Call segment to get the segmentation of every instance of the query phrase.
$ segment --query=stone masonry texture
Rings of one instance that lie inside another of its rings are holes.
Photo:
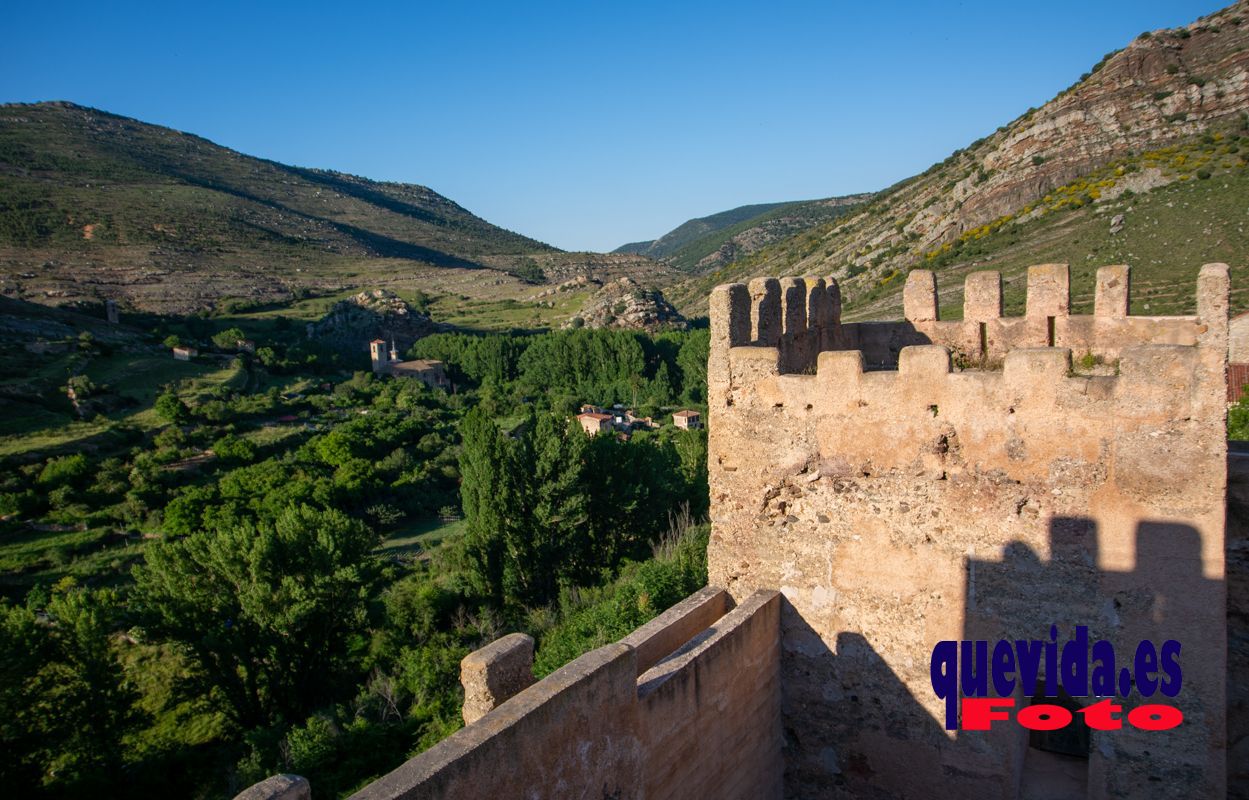
[[[1055,624],[1064,640],[1086,624],[1091,638],[1112,641],[1121,663],[1131,660],[1138,640],[1180,640],[1185,723],[1163,734],[1132,729],[1093,733],[1087,776],[1089,798],[1223,797],[1226,771],[1225,402],[1228,269],[1208,264],[1199,275],[1195,317],[1149,318],[1125,316],[1128,270],[1113,266],[1099,275],[1096,315],[1070,317],[1068,268],[1051,264],[1030,269],[1026,316],[993,316],[1001,280],[993,273],[969,277],[967,320],[938,320],[933,274],[914,270],[908,281],[904,322],[844,324],[809,315],[805,327],[778,309],[779,281],[718,287],[711,299],[712,348],[709,366],[709,458],[713,528],[709,550],[710,581],[739,599],[762,587],[782,592],[781,673],[786,795],[796,797],[927,798],[931,796],[1015,798],[1029,743],[1018,726],[997,725],[989,732],[944,731],[944,706],[930,687],[931,648],[941,640],[1044,639]],[[808,278],[806,308],[831,308],[835,282]],[[1079,375],[1072,370],[1072,354],[1091,354],[1108,365],[1101,375]],[[978,354],[984,369],[959,369],[954,365]],[[1143,701],[1133,691],[1124,711]]]

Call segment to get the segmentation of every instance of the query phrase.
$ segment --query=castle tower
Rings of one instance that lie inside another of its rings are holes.
[[[1060,646],[1087,625],[1090,642],[1111,642],[1119,668],[1132,666],[1139,642],[1179,641],[1183,683],[1179,697],[1147,696],[1134,684],[1112,699],[1123,711],[1161,702],[1182,709],[1184,724],[1170,730],[1093,730],[1070,766],[1078,797],[1217,797],[1225,794],[1226,634],[1224,557],[1226,476],[1225,397],[1229,277],[1227,265],[1201,268],[1193,317],[1128,316],[1128,268],[1116,265],[1098,271],[1093,315],[1071,315],[1067,265],[1031,267],[1025,316],[1003,317],[1000,275],[983,272],[967,277],[963,320],[939,319],[935,274],[915,269],[907,279],[904,322],[841,323],[836,283],[830,279],[764,279],[718,287],[712,294],[709,379],[710,585],[725,587],[736,601],[768,587],[783,593],[781,663],[787,796],[963,797],[1014,797],[1048,773],[1050,753],[1012,718],[985,731],[946,730],[946,706],[932,689],[931,656],[938,642],[1049,640],[1052,624]],[[1015,685],[1013,698],[1021,707],[1035,701]]]
[[[119,311],[116,301],[112,299],[107,299],[105,302],[106,318],[108,323],[114,325],[119,324]]]

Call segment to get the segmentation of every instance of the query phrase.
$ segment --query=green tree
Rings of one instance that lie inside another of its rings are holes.
[[[513,489],[510,445],[492,419],[479,408],[474,408],[466,414],[460,426],[462,445],[459,463],[461,478],[461,501],[466,523],[464,552],[477,589],[501,604],[504,597],[505,544],[507,529],[516,517],[516,494]]]
[[[225,461],[239,463],[248,463],[255,459],[257,452],[256,446],[249,440],[234,434],[228,434],[214,441],[212,449],[217,456]]]
[[[190,417],[189,407],[173,392],[167,391],[157,397],[153,408],[159,416],[169,422],[178,423],[185,421]]]
[[[49,488],[54,488],[67,485],[81,485],[88,476],[91,470],[91,466],[86,456],[81,453],[71,455],[51,458],[39,472],[36,483],[41,486]]]
[[[301,506],[288,508],[271,523],[244,523],[213,533],[198,531],[181,540],[159,542],[145,551],[145,563],[134,570],[136,594],[149,619],[151,632],[182,644],[198,663],[213,697],[222,699],[223,711],[238,725],[250,729],[278,720],[302,720],[314,709],[333,700],[358,677],[359,652],[365,627],[365,605],[377,577],[372,552],[378,539],[365,525],[340,513]]]
[[[528,432],[518,453],[515,473],[527,476],[520,496],[521,524],[508,527],[505,590],[510,600],[527,605],[544,603],[556,597],[561,583],[583,580],[593,574],[597,554],[587,552],[587,500],[584,490],[584,455],[588,440],[580,428],[561,417],[546,414],[535,418],[532,414],[524,427]]]
[[[94,382],[86,375],[75,375],[68,378],[66,389],[74,391],[75,397],[79,400],[86,399],[97,392],[98,388]]]
[[[675,394],[669,372],[667,362],[661,361],[656,371],[655,377],[650,381],[648,396],[648,400],[651,405],[660,407],[670,405],[675,399]]]
[[[212,340],[215,346],[220,349],[233,349],[237,348],[237,343],[246,338],[244,332],[240,329],[236,327],[230,327],[213,335]]]
[[[107,786],[122,766],[122,737],[135,721],[134,694],[128,689],[108,638],[120,606],[113,590],[89,591],[63,587],[49,602],[44,622],[31,610],[0,605],[0,783],[11,796],[28,796],[41,787],[58,795],[96,795],[101,786]]]
[[[1240,398],[1238,403],[1228,409],[1227,435],[1230,440],[1249,441],[1249,393]]]
[[[698,404],[707,402],[707,366],[709,354],[709,331],[705,329],[690,332],[678,351],[677,364],[681,372],[681,381],[682,395],[687,402]]]
[[[705,429],[677,431],[674,437],[674,444],[680,463],[680,468],[685,484],[685,501],[688,505],[689,512],[694,519],[702,519],[709,509],[709,496],[707,450],[707,434]]]

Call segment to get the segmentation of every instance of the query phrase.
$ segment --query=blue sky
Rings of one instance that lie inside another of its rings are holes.
[[[1143,30],[1182,25],[1225,4],[1182,0],[1085,0],[1081,2],[725,2],[427,3],[73,3],[16,1],[0,5],[0,103],[63,99],[195,133],[245,153],[284,162],[427,185],[492,222],[567,249],[609,250],[627,241],[654,238],[685,220],[749,203],[812,198],[879,189],[923,169],[1065,89],[1107,52],[1123,46]]]

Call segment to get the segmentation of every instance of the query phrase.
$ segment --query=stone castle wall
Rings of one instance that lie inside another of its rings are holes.
[[[939,321],[933,274],[916,270],[907,281],[905,322],[842,324],[836,283],[820,279],[763,280],[720,287],[713,292],[709,398],[711,514],[710,581],[741,598],[762,587],[783,593],[781,674],[787,794],[791,796],[927,798],[941,785],[949,796],[1012,798],[1029,779],[1029,742],[1014,722],[983,733],[944,731],[944,708],[929,684],[931,648],[941,640],[1047,639],[1051,623],[1060,626],[1060,641],[1087,624],[1092,638],[1113,641],[1121,664],[1130,662],[1138,640],[1180,640],[1185,724],[1168,732],[1095,732],[1084,778],[1088,797],[1216,797],[1224,794],[1226,620],[1224,611],[1225,403],[1228,273],[1224,264],[1202,268],[1194,317],[1146,318],[1127,316],[1128,270],[1115,266],[1099,272],[1094,316],[1070,316],[1066,266],[1046,265],[1030,270],[1026,316],[1001,317],[1001,281],[994,272],[968,277],[964,321]],[[1103,375],[1079,376],[1071,372],[1072,351],[1118,362]],[[990,368],[956,372],[950,352]]]
[[[455,734],[352,796],[354,800],[518,798],[583,798],[587,800],[656,800],[711,797],[777,800],[782,796],[779,660],[780,596],[764,590],[745,597],[734,607],[725,591],[709,586],[620,641],[592,651],[498,705]],[[474,653],[473,672],[486,684],[494,667],[513,674],[517,642],[506,642]]]
[[[1128,315],[1130,271],[1126,266],[1106,266],[1097,271],[1094,315],[1070,315],[1070,273],[1066,264],[1036,265],[1028,270],[1026,311],[1023,317],[1004,317],[1001,273],[990,271],[972,273],[965,278],[963,319],[951,321],[940,320],[935,273],[916,269],[908,275],[903,294],[905,321],[841,323],[840,293],[835,281],[818,278],[755,279],[748,286],[737,284],[727,290],[738,302],[749,302],[750,312],[734,321],[738,328],[726,331],[733,344],[778,347],[781,351],[781,370],[786,373],[812,371],[817,353],[829,350],[860,350],[868,368],[895,368],[902,348],[922,344],[945,345],[961,361],[996,364],[1012,349],[1054,346],[1107,361],[1118,358],[1123,348],[1138,344],[1167,344],[1194,345],[1200,332],[1196,316],[1145,317]]]

